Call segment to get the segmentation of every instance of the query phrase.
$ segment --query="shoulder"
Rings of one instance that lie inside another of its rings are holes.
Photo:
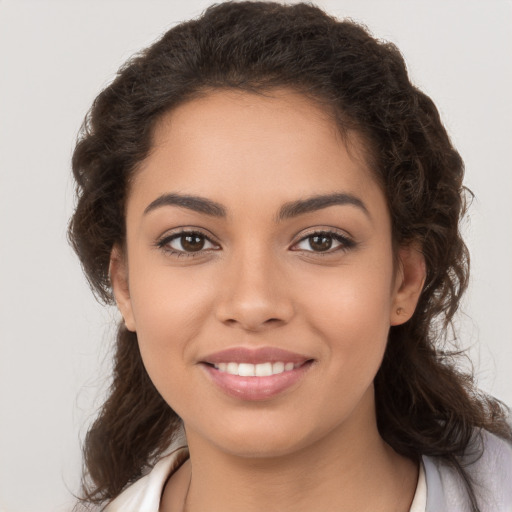
[[[461,464],[471,479],[481,510],[487,512],[512,512],[512,443],[488,432],[483,431],[460,459]],[[427,512],[470,512],[470,508],[465,487],[457,472],[442,460],[435,457],[424,456],[423,460],[427,485]]]
[[[159,510],[161,497],[165,484],[171,474],[175,472],[188,457],[188,449],[182,446],[166,456],[161,458],[155,465],[150,472],[129,486],[118,496],[104,508],[104,512],[158,512]]]

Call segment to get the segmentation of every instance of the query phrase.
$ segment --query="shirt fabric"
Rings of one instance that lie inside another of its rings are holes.
[[[473,481],[481,512],[512,512],[512,444],[485,431],[482,435],[483,449],[480,458],[475,456],[471,447],[461,461]],[[465,487],[455,470],[448,466],[440,459],[423,455],[421,463],[418,482],[414,498],[409,512],[470,512],[471,510]],[[128,487],[116,498],[105,507],[104,512],[159,512],[160,500],[166,482],[188,457],[188,449],[184,445],[158,461],[150,472]]]

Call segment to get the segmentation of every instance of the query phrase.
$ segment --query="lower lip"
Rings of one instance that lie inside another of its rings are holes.
[[[242,400],[253,401],[259,401],[272,398],[286,391],[298,383],[304,376],[311,366],[312,361],[308,361],[297,368],[274,375],[262,377],[244,377],[230,374],[226,372],[222,372],[209,365],[205,364],[201,365],[207,372],[212,380],[222,391],[228,395]]]

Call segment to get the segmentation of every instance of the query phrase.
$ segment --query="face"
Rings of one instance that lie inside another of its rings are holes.
[[[155,128],[153,149],[139,169],[129,192],[126,214],[127,236],[126,254],[114,250],[111,263],[115,295],[128,328],[137,332],[142,357],[151,379],[165,400],[183,419],[188,436],[231,453],[258,456],[286,454],[373,424],[373,381],[383,356],[390,326],[407,320],[412,313],[421,287],[423,261],[407,248],[399,253],[402,263],[395,268],[389,215],[384,195],[363,160],[356,137],[344,143],[333,122],[312,101],[285,89],[265,96],[222,90],[185,104],[168,113]]]

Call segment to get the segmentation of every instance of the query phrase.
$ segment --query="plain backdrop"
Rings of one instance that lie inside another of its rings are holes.
[[[70,175],[70,157],[79,126],[94,97],[108,83],[125,60],[176,23],[199,14],[210,2],[195,0],[185,2],[134,0],[0,0],[0,512],[48,512],[69,510],[73,502],[71,492],[77,490],[80,473],[80,444],[107,385],[115,311],[104,309],[92,297],[76,259],[66,241],[66,226],[73,207],[73,185]],[[459,322],[462,344],[470,347],[480,387],[512,405],[512,178],[510,153],[512,144],[512,2],[501,0],[335,0],[317,2],[338,17],[351,17],[366,24],[376,36],[395,42],[404,54],[414,83],[433,97],[457,148],[467,163],[467,184],[477,195],[464,228],[472,255],[472,281]]]

